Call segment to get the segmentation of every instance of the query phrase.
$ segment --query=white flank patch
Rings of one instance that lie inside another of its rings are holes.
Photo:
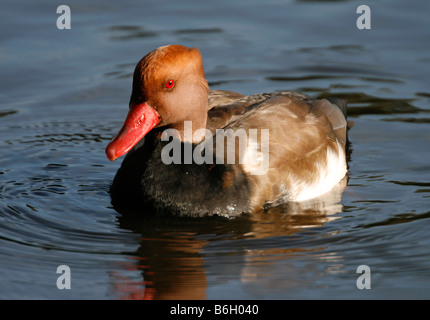
[[[327,166],[317,165],[317,171],[315,175],[315,180],[311,183],[305,183],[301,181],[297,181],[293,182],[291,192],[292,198],[289,200],[296,201],[303,201],[315,198],[328,192],[343,179],[347,171],[345,152],[339,142],[337,142],[337,152],[334,152],[331,148],[327,148]]]

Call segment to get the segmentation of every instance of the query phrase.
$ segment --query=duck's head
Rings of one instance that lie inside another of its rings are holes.
[[[170,45],[156,49],[145,56],[140,60],[135,69],[133,79],[133,87],[129,105],[130,109],[123,126],[117,135],[107,146],[106,153],[108,159],[112,161],[125,154],[131,149],[150,131],[154,128],[164,126],[178,130],[183,138],[184,121],[192,121],[193,130],[206,127],[208,103],[208,85],[205,79],[200,51],[195,48],[189,48],[179,45]]]

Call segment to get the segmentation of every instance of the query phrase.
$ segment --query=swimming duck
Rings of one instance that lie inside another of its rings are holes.
[[[110,191],[113,205],[117,208],[126,208],[140,211],[195,217],[217,215],[232,218],[243,213],[252,213],[281,203],[306,201],[323,195],[336,186],[347,174],[346,152],[348,123],[346,117],[346,102],[341,99],[314,99],[298,92],[286,91],[245,96],[235,92],[209,89],[204,73],[201,52],[196,48],[189,48],[179,45],[171,45],[158,48],[144,56],[135,68],[128,114],[122,128],[106,148],[106,156],[112,161],[127,153],[111,185]]]

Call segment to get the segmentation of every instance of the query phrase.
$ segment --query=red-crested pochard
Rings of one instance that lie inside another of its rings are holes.
[[[303,201],[318,197],[328,192],[344,178],[347,172],[346,153],[347,136],[346,103],[340,99],[326,99],[316,100],[297,92],[287,91],[244,96],[235,92],[216,90],[210,91],[204,74],[201,55],[198,49],[174,44],[155,49],[140,60],[134,72],[133,85],[128,114],[122,129],[106,148],[107,157],[112,161],[127,153],[115,177],[110,190],[113,205],[118,208],[130,208],[144,212],[167,213],[175,215],[200,216],[216,215],[231,217],[244,213],[252,213],[280,203]]]

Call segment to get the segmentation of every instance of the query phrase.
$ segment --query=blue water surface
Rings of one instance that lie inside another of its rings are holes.
[[[430,3],[416,0],[346,1],[194,1],[68,1],[71,12],[71,29],[57,29],[57,4],[50,1],[4,0],[0,17],[0,299],[430,299],[430,293],[430,115]],[[108,189],[121,161],[109,162],[104,153],[105,146],[121,126],[127,112],[134,66],[142,56],[160,46],[173,43],[199,48],[202,53],[206,77],[212,89],[225,89],[249,94],[279,90],[297,90],[316,97],[339,96],[348,100],[349,119],[356,123],[350,132],[349,185],[334,203],[305,206],[286,205],[269,212],[232,220],[179,220],[121,215],[111,207]],[[371,30],[359,30],[356,25],[358,5],[367,4],[371,10]],[[59,265],[68,265],[71,271],[71,289],[57,289]],[[370,267],[371,288],[359,290],[357,285],[359,265]]]

